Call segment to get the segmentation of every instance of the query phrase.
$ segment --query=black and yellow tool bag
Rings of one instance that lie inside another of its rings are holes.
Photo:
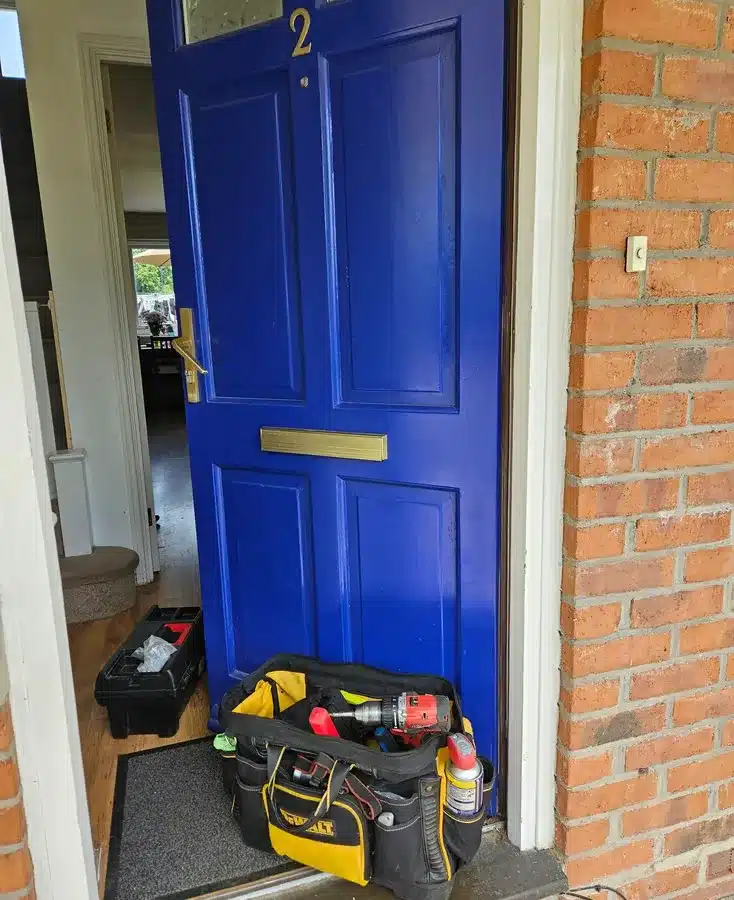
[[[223,754],[225,783],[246,844],[262,850],[275,852],[300,863],[362,885],[372,881],[389,888],[402,900],[446,899],[450,895],[456,871],[471,860],[478,850],[494,777],[491,764],[486,759],[482,810],[472,819],[454,817],[446,806],[448,753],[446,735],[430,734],[417,748],[370,746],[370,736],[353,718],[335,718],[340,737],[316,736],[308,724],[310,711],[319,705],[332,713],[348,709],[364,701],[409,692],[447,695],[452,702],[452,730],[471,733],[471,724],[462,717],[459,699],[453,685],[441,677],[397,674],[356,664],[326,664],[309,657],[281,655],[274,657],[223,697],[220,720],[227,734],[236,739],[236,752]],[[393,814],[378,821],[384,811]]]

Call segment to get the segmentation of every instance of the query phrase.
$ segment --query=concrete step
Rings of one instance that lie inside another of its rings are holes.
[[[542,900],[562,894],[568,885],[556,854],[551,850],[521,852],[508,841],[502,828],[491,824],[485,831],[481,847],[473,862],[458,873],[450,900]],[[363,888],[308,868],[280,875],[253,883],[246,888],[233,889],[209,895],[201,900],[257,900],[274,897],[290,900],[395,900],[394,893],[372,884]]]

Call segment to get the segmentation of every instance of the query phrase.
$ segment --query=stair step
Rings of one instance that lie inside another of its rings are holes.
[[[139,556],[135,551],[127,548],[114,546],[100,546],[94,548],[93,553],[78,556],[62,557],[59,562],[61,571],[62,583],[65,588],[105,581],[113,581],[135,572],[139,562]]]
[[[60,563],[66,615],[68,624],[108,618],[130,609],[136,600],[135,571],[139,561],[138,553],[125,547],[102,546],[95,548],[91,554],[60,558]]]

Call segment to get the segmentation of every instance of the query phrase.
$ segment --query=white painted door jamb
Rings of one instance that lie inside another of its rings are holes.
[[[554,836],[555,764],[558,711],[560,648],[559,634],[566,400],[568,378],[577,145],[580,108],[580,73],[583,0],[521,0],[517,154],[515,299],[509,573],[508,836],[521,849],[552,847]]]
[[[106,61],[101,65],[102,95],[106,111],[107,139],[105,144],[109,157],[112,186],[112,201],[117,218],[117,226],[122,242],[123,264],[126,274],[123,293],[115,293],[115,300],[118,304],[124,296],[124,307],[116,309],[114,318],[128,324],[128,334],[132,342],[133,368],[131,386],[135,395],[127,399],[137,407],[137,421],[140,431],[140,446],[142,473],[145,495],[146,518],[151,554],[150,567],[154,573],[160,571],[160,556],[152,478],[152,469],[141,373],[140,369],[137,330],[137,303],[133,264],[125,226],[121,171],[117,146],[117,138],[109,66]],[[138,583],[146,583],[148,572],[137,574]],[[126,361],[119,359],[119,365],[123,369]]]
[[[45,458],[4,168],[0,172],[0,382],[3,386],[2,418],[3,438],[0,450],[0,606],[10,684],[10,699],[38,900],[91,900],[98,897],[73,683],[71,672],[62,589],[53,526]]]
[[[92,177],[104,250],[103,265],[112,300],[112,322],[116,353],[115,370],[120,400],[121,439],[126,467],[126,478],[133,548],[139,553],[140,561],[136,574],[137,581],[142,584],[152,581],[156,562],[148,519],[149,502],[146,478],[150,465],[140,369],[137,353],[136,311],[131,299],[134,293],[122,208],[108,140],[103,65],[107,63],[150,65],[150,55],[147,43],[139,39],[89,34],[81,34],[79,40],[81,78],[87,136],[93,161]]]

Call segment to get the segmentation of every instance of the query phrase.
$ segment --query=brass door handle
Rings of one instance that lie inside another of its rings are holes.
[[[172,340],[172,347],[187,363],[196,369],[200,374],[206,375],[207,371],[198,361],[193,354],[194,348],[192,340],[184,337],[180,337]]]

